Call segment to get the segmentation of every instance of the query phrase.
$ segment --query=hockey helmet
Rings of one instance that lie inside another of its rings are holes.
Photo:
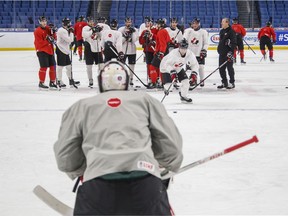
[[[40,16],[38,19],[38,21],[39,23],[45,21],[47,22],[47,18],[44,16]]]
[[[198,23],[199,25],[200,21],[200,18],[196,17],[195,16],[191,22],[191,24],[196,23]]]
[[[70,18],[65,17],[65,18],[62,19],[62,25],[66,27],[70,27],[71,26],[71,22]]]
[[[103,17],[99,17],[97,20],[98,23],[105,23],[106,22],[106,18],[102,16]]]
[[[125,22],[132,22],[132,18],[130,17],[126,17],[125,20]]]
[[[116,29],[118,26],[118,21],[116,19],[112,19],[110,23],[110,27],[114,29]]]
[[[86,19],[85,18],[83,15],[82,16],[81,14],[78,18],[78,19],[80,22]]]
[[[174,22],[178,23],[178,18],[174,17],[173,17],[171,18],[170,19],[170,23]]]
[[[185,38],[181,40],[179,44],[179,48],[186,49],[187,49],[189,45],[187,39]]]
[[[87,20],[88,22],[93,21],[94,23],[94,18],[92,16],[89,16],[88,18],[87,16]]]
[[[128,90],[129,78],[129,77],[128,73],[123,64],[117,61],[112,60],[106,63],[103,68],[100,72],[98,79],[99,89],[101,93],[104,92],[112,90]]]
[[[271,22],[269,20],[267,23],[266,21],[266,26],[271,26]]]
[[[233,23],[238,23],[238,19],[239,18],[235,17],[232,19]]]
[[[159,24],[160,27],[164,27],[165,25],[165,20],[161,18],[159,18],[159,20],[158,18],[156,22],[158,26]]]
[[[147,16],[146,15],[144,19],[145,23],[148,22],[153,22],[153,19],[151,17]]]

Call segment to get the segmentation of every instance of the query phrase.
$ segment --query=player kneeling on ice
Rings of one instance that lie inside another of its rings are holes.
[[[86,99],[82,99],[71,106],[63,115],[58,139],[54,146],[55,155],[59,169],[67,174],[72,180],[79,177],[83,178],[83,184],[78,188],[74,211],[74,215],[171,215],[171,211],[166,190],[166,185],[161,181],[160,166],[171,172],[178,172],[183,159],[182,148],[182,137],[174,122],[168,115],[163,105],[156,99],[144,92],[128,91],[129,79],[128,72],[120,62],[114,61],[109,61],[104,66],[99,75],[98,80],[100,94]]]
[[[197,77],[197,73],[199,69],[199,65],[195,56],[192,51],[188,50],[188,43],[186,39],[183,39],[180,43],[178,48],[173,50],[166,56],[162,60],[160,66],[160,70],[162,74],[162,79],[164,87],[164,92],[167,96],[169,93],[169,89],[171,85],[172,81],[171,75],[175,74],[177,76],[178,80],[182,85],[179,93],[181,102],[192,103],[192,99],[188,97],[189,86],[189,80],[187,74],[189,74],[191,78],[193,77]],[[186,64],[186,68],[184,68]]]

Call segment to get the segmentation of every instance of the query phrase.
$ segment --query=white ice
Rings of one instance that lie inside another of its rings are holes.
[[[169,190],[170,201],[177,215],[288,215],[288,88],[288,71],[287,50],[274,50],[275,63],[264,61],[260,62],[261,56],[258,49],[256,55],[246,49],[245,54],[246,65],[235,64],[236,80],[236,88],[232,90],[217,90],[216,86],[221,83],[218,71],[207,80],[204,88],[199,87],[190,93],[194,103],[190,105],[180,103],[178,92],[174,90],[163,102],[169,114],[175,121],[183,136],[184,144],[184,160],[183,165],[196,161],[257,135],[260,142],[252,144],[194,168],[175,177],[174,182]],[[34,51],[9,52],[0,52],[0,91],[1,95],[0,118],[1,135],[0,140],[0,161],[1,167],[0,176],[0,214],[7,216],[22,215],[52,216],[59,215],[43,203],[32,192],[34,187],[40,184],[58,198],[70,206],[74,206],[75,194],[71,193],[74,183],[66,175],[57,170],[53,150],[53,145],[57,138],[62,112],[79,99],[97,94],[97,88],[89,89],[84,63],[78,61],[77,56],[73,56],[73,71],[75,79],[81,81],[81,85],[78,90],[69,88],[61,91],[38,91],[38,61]],[[207,75],[218,67],[216,51],[209,50],[205,70]],[[145,65],[141,57],[137,63],[135,71],[146,83]],[[148,92],[160,101],[164,95],[162,91]],[[94,76],[96,81],[96,66],[94,66]],[[64,80],[67,85],[67,78],[64,72]],[[138,51],[137,58],[142,54]]]

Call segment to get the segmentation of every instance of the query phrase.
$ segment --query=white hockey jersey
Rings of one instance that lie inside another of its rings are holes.
[[[177,29],[179,28],[173,29],[172,29],[169,27],[164,28],[167,30],[172,42],[177,43],[178,43],[183,39],[183,35],[181,31],[182,30]]]
[[[105,42],[110,41],[112,42],[113,46],[117,49],[118,53],[121,52],[123,52],[122,45],[122,34],[118,30],[114,30],[111,29],[107,30],[101,31],[101,47],[105,48]]]
[[[101,52],[100,39],[101,36],[100,33],[97,33],[97,37],[92,37],[93,31],[92,33],[91,27],[87,25],[88,26],[83,27],[82,32],[82,36],[84,40],[85,41],[89,43],[91,48],[91,51],[94,52]]]
[[[204,29],[202,29],[202,28],[197,31],[191,28],[187,28],[189,29],[185,29],[183,37],[188,40],[189,46],[188,48],[197,56],[195,57],[199,57],[200,55],[201,50],[203,49],[207,50],[208,48],[208,32]]]
[[[111,29],[110,26],[104,23],[98,23],[97,25],[102,27],[102,31],[101,32],[105,30],[110,30]]]
[[[70,53],[70,44],[73,42],[74,38],[74,34],[72,33],[69,34],[67,30],[62,27],[60,27],[57,32],[57,43],[56,41],[57,46],[61,52],[67,54],[65,55],[69,55]]]
[[[129,55],[136,54],[136,42],[138,41],[139,35],[138,30],[135,28],[134,27],[135,31],[131,36],[132,36],[131,41],[126,41],[126,39],[123,35],[125,35],[129,30],[124,26],[118,29],[119,33],[120,31],[122,35],[122,48],[124,53],[125,54]]]
[[[188,48],[186,54],[183,58],[181,55],[179,51],[179,48],[177,48],[173,50],[167,55],[166,56],[165,55],[160,64],[160,69],[161,73],[170,73],[170,71],[175,70],[179,73],[183,67],[185,71],[186,69],[184,66],[186,65],[190,67],[192,71],[194,71],[198,73],[199,69],[199,65],[197,60],[194,54]]]

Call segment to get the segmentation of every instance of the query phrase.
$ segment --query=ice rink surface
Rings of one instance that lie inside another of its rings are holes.
[[[261,57],[259,49],[256,56],[250,51],[246,49],[245,54],[246,66],[238,63],[234,66],[236,75],[236,88],[232,90],[217,90],[216,86],[220,84],[220,77],[218,71],[211,76],[205,83],[205,87],[199,87],[190,93],[194,104],[181,104],[177,90],[169,94],[163,102],[169,114],[175,121],[183,137],[184,165],[203,158],[257,135],[260,143],[253,144],[219,158],[196,167],[175,177],[174,182],[169,190],[170,201],[176,215],[288,215],[288,89],[284,88],[288,85],[288,51],[281,50],[274,50],[275,64],[268,61],[260,61]],[[0,202],[1,216],[29,216],[33,215],[42,216],[53,216],[58,214],[41,202],[32,192],[34,187],[40,184],[58,198],[70,206],[74,205],[75,196],[72,192],[74,183],[64,174],[57,169],[53,151],[53,145],[57,138],[61,118],[63,111],[79,99],[92,96],[98,93],[98,88],[89,89],[85,63],[79,62],[77,56],[73,56],[73,71],[75,80],[81,81],[81,85],[78,90],[70,88],[59,91],[38,91],[38,60],[34,51],[0,52],[0,93],[1,97],[0,116],[1,122],[0,155],[1,173]],[[206,76],[218,67],[218,56],[216,52],[209,50],[205,70]],[[140,78],[146,83],[145,65],[142,56],[137,63],[135,71]],[[153,91],[148,93],[161,100],[163,96],[163,91]],[[97,66],[93,67],[95,82]],[[64,82],[68,83],[66,74],[63,72]],[[138,51],[137,58],[143,52]],[[46,84],[49,79],[47,74]]]

